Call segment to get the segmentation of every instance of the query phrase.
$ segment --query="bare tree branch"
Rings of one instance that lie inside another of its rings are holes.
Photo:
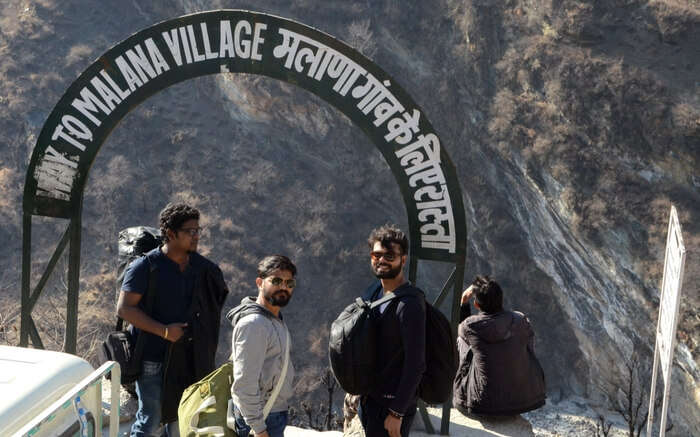
[[[648,411],[644,408],[648,403],[648,397],[650,390],[650,382],[651,364],[648,356],[643,356],[638,347],[624,363],[622,373],[612,372],[607,375],[601,383],[600,388],[606,395],[610,404],[610,408],[621,415],[627,424],[629,437],[639,437],[648,420]],[[658,399],[655,403],[655,409],[660,403]],[[610,369],[615,369],[614,363],[611,363]]]

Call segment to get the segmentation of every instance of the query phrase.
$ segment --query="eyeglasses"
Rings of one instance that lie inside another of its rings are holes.
[[[201,236],[203,229],[202,227],[197,227],[195,228],[180,228],[182,229],[178,230],[186,233],[190,236],[192,237],[197,236]]]
[[[391,262],[393,261],[401,255],[399,255],[393,252],[388,252],[374,251],[369,254],[370,255],[373,261],[378,261],[382,258],[383,258],[387,261]]]
[[[276,286],[280,286],[284,283],[289,289],[295,288],[296,284],[296,280],[294,279],[289,279],[285,280],[281,278],[277,277],[269,277],[270,281],[272,285]]]

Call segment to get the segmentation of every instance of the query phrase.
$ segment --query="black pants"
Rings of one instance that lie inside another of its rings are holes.
[[[360,407],[358,412],[362,424],[365,431],[366,437],[388,437],[389,435],[384,426],[384,422],[388,414],[388,409],[380,404],[375,400],[367,396],[363,396],[360,403]],[[400,432],[402,437],[408,437],[416,412],[416,408],[414,407],[407,411],[402,420]]]

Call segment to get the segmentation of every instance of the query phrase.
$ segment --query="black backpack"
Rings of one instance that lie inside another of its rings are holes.
[[[132,261],[139,257],[160,246],[163,242],[160,230],[151,227],[143,226],[137,226],[124,229],[118,233],[118,260],[117,269],[116,292],[118,297],[123,282],[126,269]]]
[[[426,370],[419,386],[419,397],[429,404],[440,404],[446,402],[451,396],[454,381],[459,363],[459,358],[456,343],[449,320],[441,311],[426,302]]]
[[[123,319],[117,316],[115,330],[109,333],[107,337],[98,350],[98,355],[100,362],[115,361],[120,364],[121,372],[121,383],[125,385],[135,382],[140,374],[141,358],[145,340],[144,336],[133,337],[130,331],[125,328]],[[119,233],[119,259],[116,286],[118,294],[121,289],[126,268],[135,259],[144,255],[161,244],[162,240],[160,233],[157,229],[143,226],[126,228]],[[150,313],[154,301],[156,277],[156,270],[154,265],[150,263],[149,287],[143,308],[145,312]],[[107,373],[107,379],[111,379],[111,373]]]
[[[329,356],[332,370],[340,386],[348,393],[356,395],[367,395],[374,386],[377,372],[376,354],[378,333],[377,321],[372,315],[372,309],[402,294],[398,294],[390,293],[371,304],[360,297],[347,307],[331,325],[329,344]],[[437,309],[426,301],[426,371],[419,386],[419,397],[429,404],[443,403],[449,399],[459,362],[455,339],[448,319]],[[375,290],[382,285],[378,284],[371,287]]]
[[[351,304],[345,308],[331,326],[329,338],[329,357],[332,371],[338,383],[347,393],[355,395],[367,395],[374,385],[376,374],[376,356],[378,332],[377,319],[372,314],[372,309],[396,297],[392,292],[371,304],[359,297]]]

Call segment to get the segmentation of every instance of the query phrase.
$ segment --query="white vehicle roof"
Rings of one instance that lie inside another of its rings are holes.
[[[76,356],[59,352],[0,345],[0,435],[5,436],[17,431],[23,424],[36,416],[93,371],[93,367],[86,361]]]

